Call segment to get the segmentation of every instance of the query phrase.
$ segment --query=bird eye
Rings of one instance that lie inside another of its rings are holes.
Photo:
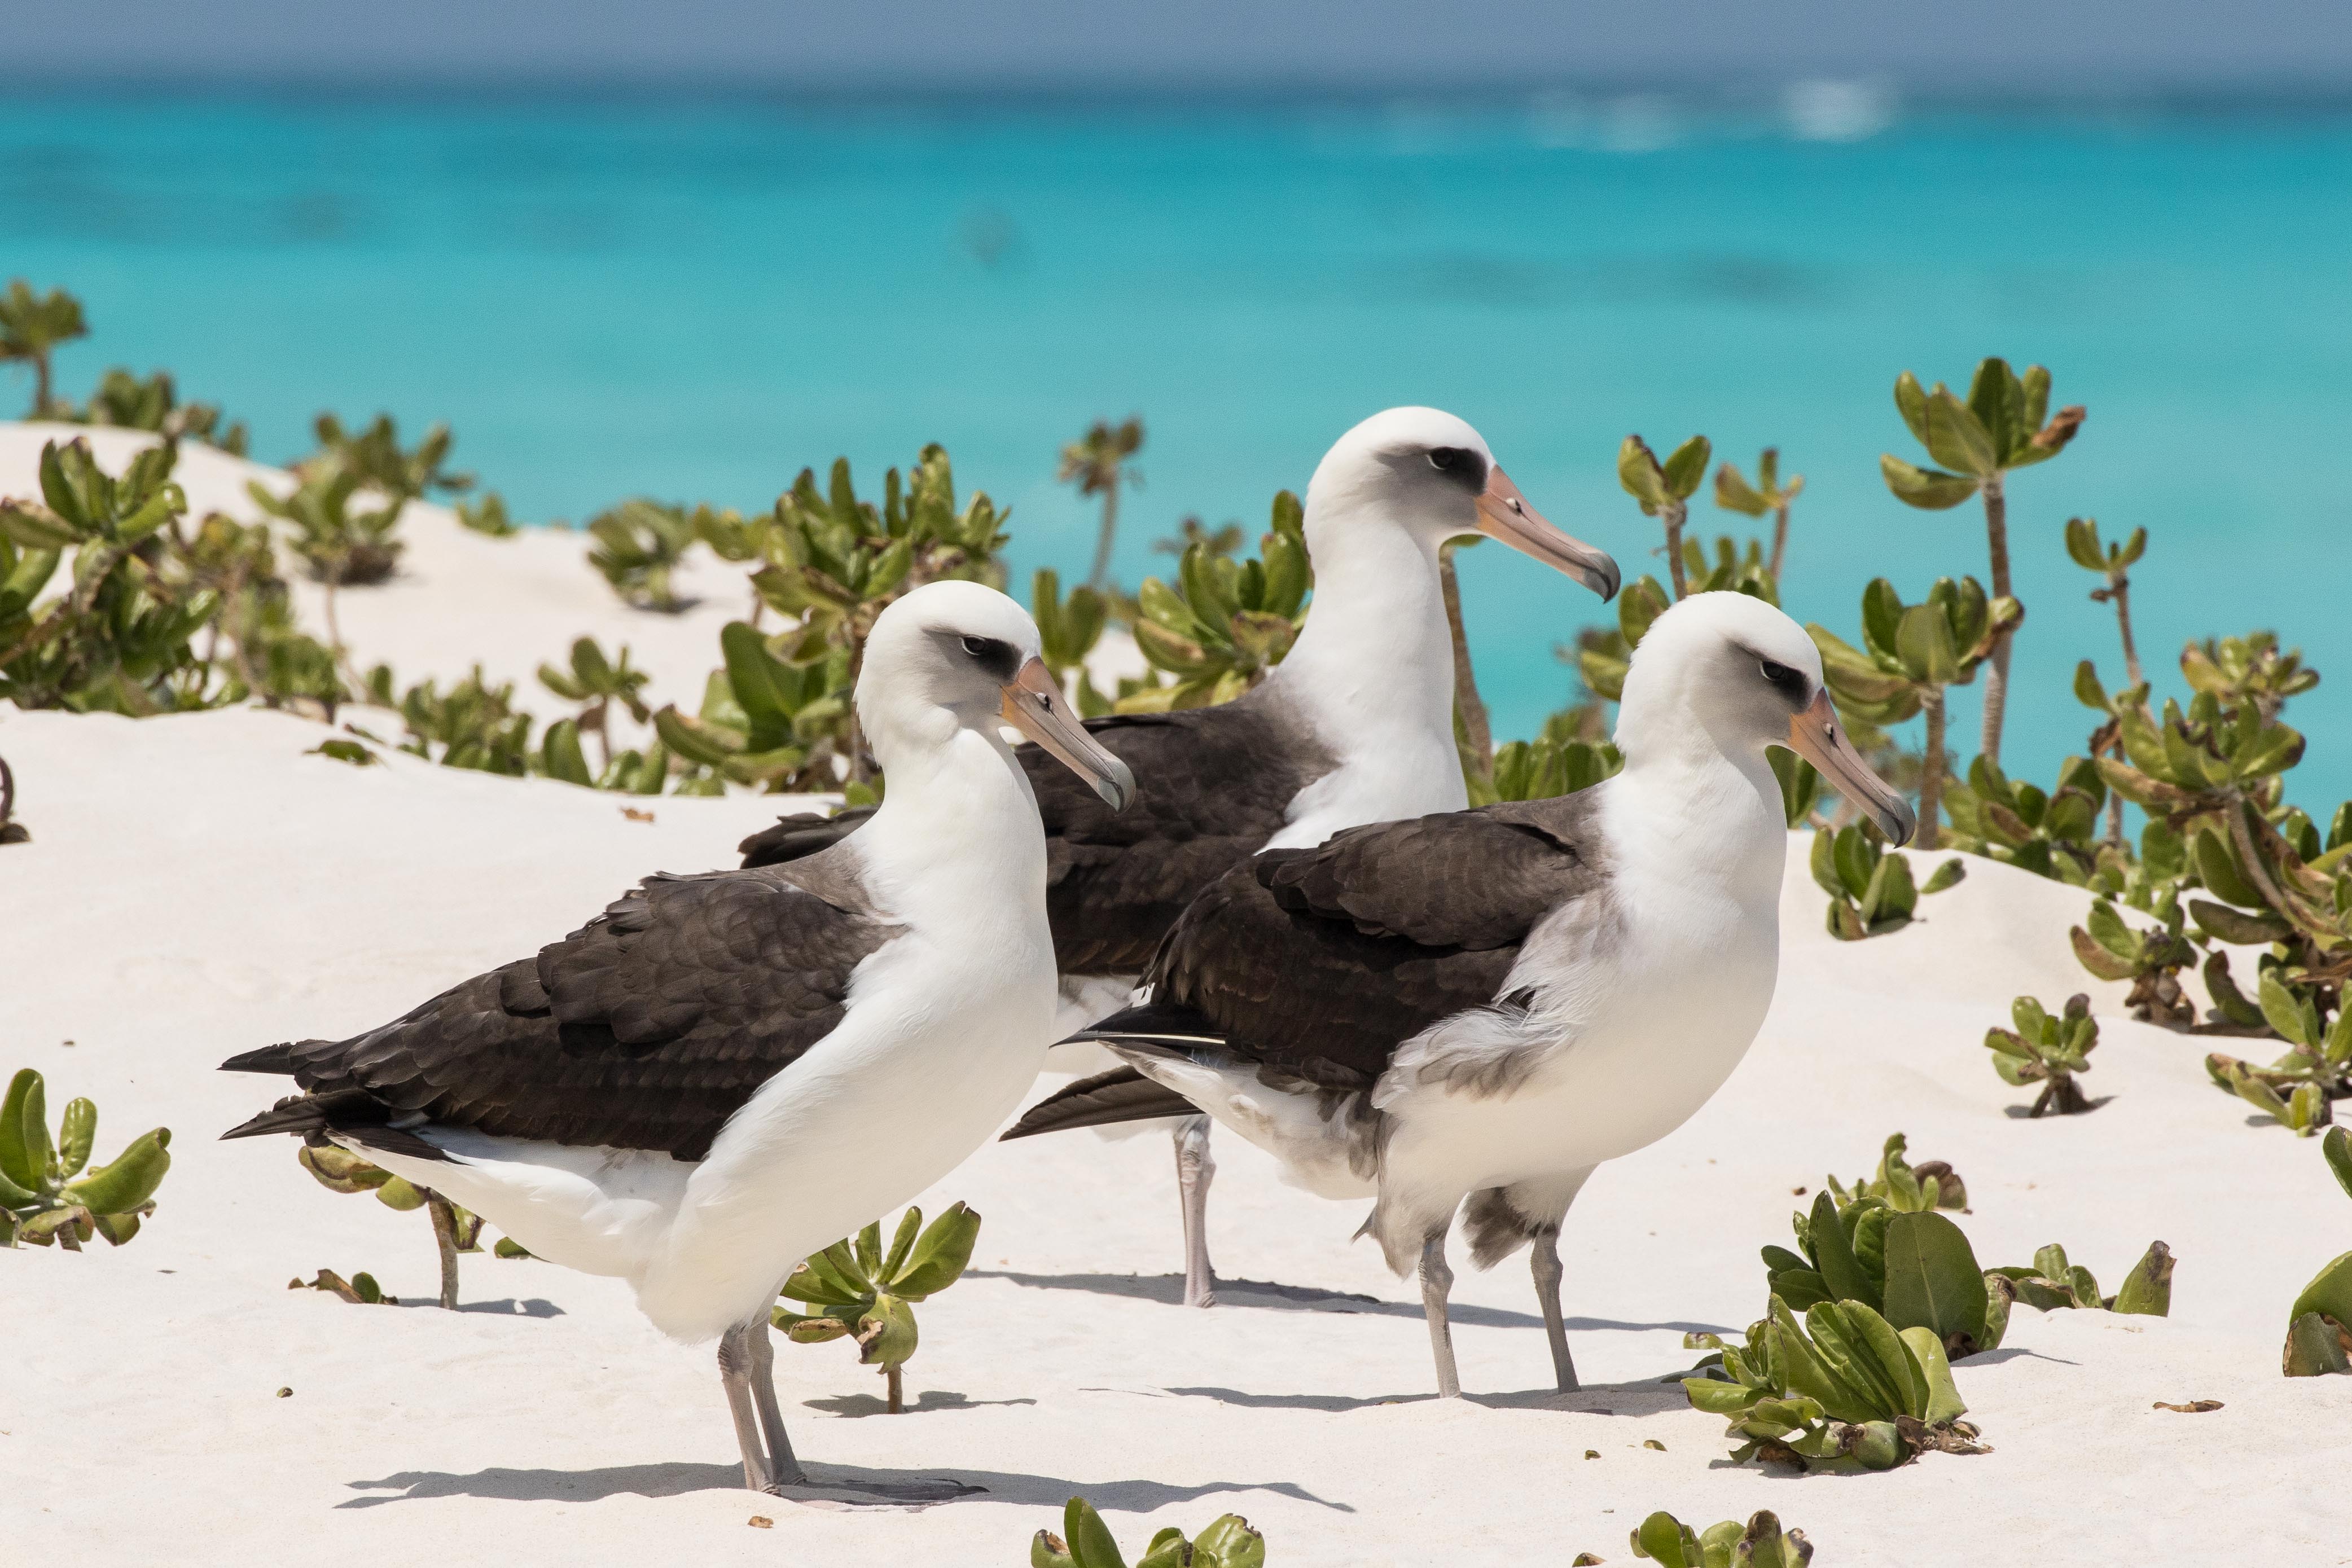
[[[1767,659],[1760,659],[1759,669],[1764,680],[1776,686],[1786,689],[1791,686],[1801,688],[1801,678],[1796,670]]]
[[[967,635],[961,638],[961,644],[966,653],[976,659],[987,656],[996,645],[991,639]]]
[[[1471,455],[1464,449],[1454,448],[1436,448],[1429,452],[1428,458],[1432,465],[1442,472],[1453,473],[1460,471],[1466,466]]]

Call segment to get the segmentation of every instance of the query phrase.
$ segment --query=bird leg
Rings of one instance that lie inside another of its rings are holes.
[[[1461,1389],[1447,1314],[1447,1301],[1454,1278],[1445,1260],[1445,1228],[1443,1225],[1425,1239],[1419,1270],[1425,1315],[1437,1375],[1439,1396],[1460,1397]]]
[[[904,1481],[813,1482],[797,1460],[788,1438],[772,1380],[773,1356],[770,1323],[764,1314],[729,1330],[720,1339],[717,1357],[738,1436],[747,1489],[783,1496],[789,1489],[811,1488],[842,1501],[906,1505],[950,1500],[984,1489],[945,1479]]]
[[[1531,1271],[1554,1365],[1558,1390],[1573,1393],[1580,1387],[1567,1340],[1559,1297],[1563,1269],[1558,1255],[1556,1228],[1539,1228],[1532,1238],[1530,1252]]]
[[[783,1485],[804,1485],[807,1479],[797,1460],[789,1439],[773,1384],[773,1354],[771,1325],[765,1313],[745,1324],[747,1339],[752,1354],[751,1387],[755,1406],[766,1440],[773,1479]]]
[[[1172,1132],[1180,1189],[1185,1250],[1184,1305],[1207,1308],[1215,1304],[1215,1278],[1209,1256],[1205,1227],[1206,1197],[1216,1169],[1210,1149],[1211,1118],[1194,1115],[1179,1121]]]
[[[777,1482],[761,1436],[753,1390],[757,1355],[747,1324],[739,1324],[723,1333],[718,1347],[719,1368],[736,1429],[747,1490],[771,1492]]]

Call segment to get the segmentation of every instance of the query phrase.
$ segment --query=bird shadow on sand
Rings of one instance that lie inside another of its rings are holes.
[[[1680,1386],[1642,1382],[1623,1385],[1590,1386],[1571,1393],[1545,1389],[1465,1396],[1468,1403],[1490,1408],[1555,1410],[1565,1413],[1638,1417],[1687,1407],[1687,1399]],[[1251,1393],[1213,1386],[1169,1387],[1168,1394],[1186,1397],[1206,1398],[1241,1408],[1286,1409],[1337,1413],[1385,1406],[1432,1403],[1440,1396],[1426,1391],[1368,1397]]]
[[[381,1494],[352,1498],[336,1506],[344,1511],[404,1501],[467,1497],[519,1501],[593,1501],[621,1495],[662,1498],[705,1491],[744,1490],[740,1464],[677,1462],[573,1470],[492,1468],[467,1474],[404,1470],[378,1479],[350,1482],[352,1489]],[[1255,1492],[1274,1494],[1341,1512],[1355,1512],[1351,1505],[1324,1499],[1293,1483],[1223,1481],[1184,1486],[1134,1479],[1088,1480],[945,1466],[919,1479],[951,1479],[972,1489],[964,1495],[993,1501],[1058,1507],[1073,1495],[1084,1494],[1102,1511],[1144,1512],[1214,1495]],[[812,1463],[807,1466],[811,1485],[807,1496],[778,1499],[824,1504],[829,1490],[853,1495],[859,1487],[904,1483],[919,1478],[910,1472]]]
[[[463,1301],[454,1310],[463,1312],[548,1319],[566,1315],[562,1308],[543,1298],[522,1299],[503,1298],[486,1301]],[[440,1310],[437,1297],[416,1296],[401,1300],[396,1305],[405,1308],[427,1308]]]
[[[974,1400],[959,1392],[931,1390],[923,1392],[905,1408],[904,1414],[924,1414],[1000,1406],[1034,1406],[1038,1401],[1026,1397],[992,1400]],[[888,1413],[886,1399],[869,1394],[818,1397],[801,1401],[804,1407],[843,1416],[866,1416]]]
[[[1422,1318],[1420,1305],[1385,1301],[1368,1295],[1264,1281],[1220,1279],[1216,1284],[1216,1307]],[[964,1278],[1002,1280],[1024,1288],[1077,1291],[1170,1305],[1182,1304],[1183,1279],[1178,1274],[1147,1276],[1101,1273],[1037,1274],[1009,1270],[969,1269]],[[1541,1318],[1534,1314],[1455,1302],[1449,1311],[1454,1322],[1476,1326],[1541,1328]]]

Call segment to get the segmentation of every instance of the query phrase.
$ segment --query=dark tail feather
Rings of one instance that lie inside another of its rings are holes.
[[[223,1141],[277,1134],[306,1134],[323,1132],[331,1124],[324,1103],[305,1094],[283,1098],[271,1109],[256,1115],[221,1135]]]
[[[338,1133],[366,1147],[421,1159],[447,1160],[446,1153],[406,1129],[388,1125],[394,1109],[360,1089],[341,1089],[320,1095],[296,1095],[282,1099],[273,1107],[222,1134],[223,1141],[278,1134],[300,1134],[309,1142],[322,1142],[329,1132]]]
[[[223,1062],[220,1071],[283,1074],[293,1074],[296,1066],[294,1055],[298,1042],[282,1042],[237,1054]]]
[[[783,863],[813,855],[842,841],[873,815],[873,806],[843,809],[829,817],[814,813],[799,813],[782,817],[775,825],[745,838],[739,846],[744,869]]]
[[[1012,1140],[1043,1134],[1137,1121],[1200,1114],[1196,1106],[1181,1095],[1148,1079],[1132,1068],[1122,1067],[1076,1082],[1030,1109],[1001,1139]]]
[[[1190,1055],[1203,1048],[1223,1047],[1225,1043],[1224,1031],[1201,1012],[1183,1004],[1153,1002],[1125,1009],[1071,1036],[1061,1043],[1098,1042],[1174,1055]]]

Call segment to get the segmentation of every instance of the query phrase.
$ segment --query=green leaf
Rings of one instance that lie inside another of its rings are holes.
[[[2326,1317],[2315,1312],[2297,1315],[2291,1320],[2283,1361],[2283,1372],[2287,1377],[2352,1374],[2352,1353],[2347,1353],[2346,1334]],[[2339,1265],[2352,1260],[2352,1253],[2338,1260]]]
[[[1935,1212],[1896,1214],[1887,1222],[1885,1315],[1897,1328],[1926,1327],[1947,1345],[1960,1337],[1972,1346],[1981,1346],[1985,1333],[1986,1298],[1981,1270],[1963,1232],[1948,1219]]]
[[[1128,1568],[1112,1535],[1096,1510],[1082,1498],[1072,1497],[1066,1505],[1064,1534],[1077,1568]]]
[[[576,721],[567,718],[550,726],[542,740],[541,763],[548,776],[576,786],[592,787],[593,780],[582,748]]]
[[[2309,999],[2292,991],[2279,979],[2276,970],[2265,970],[2262,973],[2257,1000],[2265,1020],[2277,1034],[2293,1043],[2309,1048],[2319,1046],[2321,1038],[2315,1013]]]
[[[2023,425],[2024,391],[2006,361],[1996,357],[1983,360],[1973,375],[1967,406],[1990,435],[1997,461],[2002,461],[2029,442],[2033,432]]]
[[[1927,438],[1927,423],[1926,415],[1927,393],[1914,373],[1906,370],[1900,373],[1895,385],[1894,397],[1898,412],[1913,435],[1924,444]]]
[[[81,1171],[90,1157],[95,1137],[97,1113],[95,1104],[87,1098],[79,1097],[68,1103],[61,1114],[57,1153],[58,1169],[60,1179],[70,1179]]]
[[[137,1138],[114,1160],[63,1187],[66,1197],[89,1208],[94,1214],[118,1214],[141,1207],[153,1194],[171,1166],[168,1146],[172,1135],[167,1128],[155,1128]]]
[[[1676,499],[1683,500],[1694,495],[1704,476],[1711,454],[1711,444],[1705,435],[1694,435],[1675,449],[1661,466],[1668,492]]]
[[[2322,1150],[2325,1160],[2347,1196],[2352,1197],[2352,1136],[2343,1126],[2332,1127],[2323,1140]]]
[[[22,1189],[39,1189],[46,1182],[46,1156],[37,1163],[33,1156],[34,1145],[25,1134],[26,1105],[40,1099],[41,1076],[35,1069],[24,1068],[14,1074],[5,1098],[0,1100],[0,1174]],[[46,1132],[41,1142],[46,1145]]]
[[[1926,444],[1931,456],[1946,468],[1967,476],[1988,476],[2000,471],[2000,456],[1993,435],[1969,407],[1940,386],[1927,395]]]
[[[924,1228],[913,1244],[905,1269],[889,1282],[895,1293],[918,1301],[953,1284],[968,1266],[982,1223],[982,1217],[961,1201],[951,1206]]]
[[[1921,1326],[1897,1332],[1899,1338],[1912,1355],[1915,1368],[1927,1393],[1927,1406],[1918,1417],[1931,1427],[1957,1420],[1967,1409],[1957,1389],[1944,1346],[1930,1329]]]
[[[1211,1522],[1195,1540],[1196,1563],[1202,1568],[1265,1568],[1266,1553],[1264,1536],[1239,1515],[1226,1514]]]
[[[1906,673],[1914,682],[1941,685],[1955,683],[1960,678],[1961,670],[1949,623],[1941,610],[1933,604],[1920,604],[1904,612],[1897,628],[1895,648]]]
[[[1645,512],[1653,512],[1667,504],[1670,498],[1665,476],[1654,455],[1638,434],[1629,434],[1621,444],[1617,463],[1617,471],[1622,487],[1641,503]]]
[[[1861,1301],[1875,1308],[1882,1297],[1878,1284],[1867,1278],[1853,1253],[1832,1196],[1825,1191],[1817,1195],[1811,1212],[1808,1233],[1817,1269],[1834,1299]]]
[[[2176,1260],[2161,1240],[2153,1242],[2121,1283],[2112,1310],[2120,1314],[2168,1316],[2172,1276]]]
[[[1661,1511],[1650,1514],[1631,1534],[1631,1543],[1636,1558],[1654,1560],[1664,1568],[1706,1568],[1702,1547],[1696,1532],[1670,1513]]]

